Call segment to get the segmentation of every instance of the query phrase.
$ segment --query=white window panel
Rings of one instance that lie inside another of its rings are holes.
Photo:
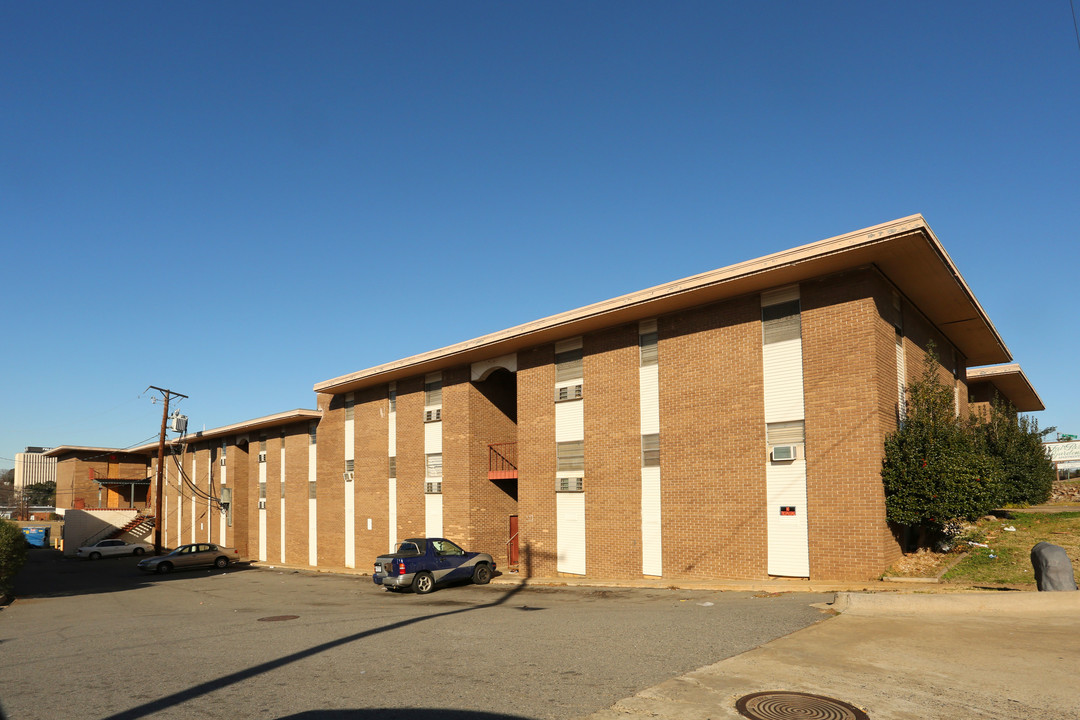
[[[642,517],[642,571],[644,575],[663,576],[660,467],[647,467],[642,469],[642,503],[641,507]]]
[[[584,417],[583,413],[584,401],[568,401],[555,404],[555,442],[579,441],[584,439]]]
[[[557,549],[557,570],[561,572],[584,575],[586,570],[585,493],[556,493]]]
[[[807,516],[806,464],[804,460],[797,460],[790,463],[768,464],[766,470],[768,557],[768,573],[772,575],[794,577],[809,577],[809,562]],[[782,508],[793,508],[794,515],[782,515]]]
[[[442,422],[424,423],[424,440],[425,454],[442,453]]]
[[[804,413],[802,350],[801,339],[763,345],[765,418],[765,422],[776,422],[803,419]]]
[[[641,434],[659,434],[659,404],[658,381],[658,365],[653,365],[639,367],[640,407],[640,416]]]
[[[389,413],[388,428],[388,456],[396,456],[396,426],[397,412],[393,412]]]
[[[443,537],[443,494],[425,494],[425,535],[428,537]]]

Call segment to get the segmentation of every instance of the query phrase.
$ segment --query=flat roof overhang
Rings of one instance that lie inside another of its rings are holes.
[[[991,367],[977,368],[970,368],[967,372],[968,387],[980,382],[987,382],[993,385],[999,394],[1013,405],[1019,412],[1032,412],[1045,410],[1045,405],[1024,372],[1018,364],[1011,364]]]
[[[198,442],[205,440],[218,439],[291,424],[304,421],[319,420],[322,416],[321,410],[295,409],[233,424],[189,434],[165,442],[170,446],[178,444]],[[128,452],[139,453],[157,453],[158,443],[154,442],[134,448]]]
[[[966,356],[969,366],[1011,361],[1011,353],[922,215],[914,215],[586,306],[436,350],[317,383],[314,392],[339,394],[456,365],[467,364],[601,329],[808,280],[864,266],[875,266]]]
[[[73,455],[83,455],[87,453],[98,455],[135,455],[140,454],[137,449],[130,448],[126,449],[85,446],[65,446],[55,447],[42,454],[46,457],[55,457],[59,459],[60,456]]]

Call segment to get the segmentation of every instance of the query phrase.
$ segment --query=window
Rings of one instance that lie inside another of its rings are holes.
[[[660,443],[659,434],[648,434],[641,436],[642,450],[642,467],[659,467],[660,463]]]
[[[770,423],[767,424],[767,442],[770,446],[783,445],[802,445],[805,441],[804,420]]]
[[[313,500],[317,498],[317,485],[316,481],[308,481],[308,496],[309,500]]]
[[[767,443],[769,447],[769,459],[774,462],[794,461],[805,457],[803,450],[805,439],[804,420],[772,423],[767,423]]]
[[[555,401],[559,402],[571,400],[578,400],[582,398],[582,384],[578,384],[559,387],[555,388]]]
[[[308,434],[309,436],[309,445],[317,445],[317,422],[313,422],[309,424]]]
[[[259,483],[259,498],[264,501],[267,496],[266,491],[266,487],[267,483],[263,482],[264,483]]]
[[[354,419],[354,406],[355,402],[352,393],[346,394],[344,402],[345,416],[346,421]]]
[[[579,477],[565,477],[556,479],[556,492],[583,492],[583,478]]]
[[[641,367],[658,364],[658,332],[654,331],[646,333],[639,334],[640,360]]]
[[[800,302],[798,299],[767,306],[762,308],[763,337],[765,344],[768,344],[801,338]]]
[[[259,449],[260,453],[264,453],[267,449],[267,441],[266,436],[261,436],[259,443]]]
[[[438,406],[442,404],[442,384],[441,377],[429,379],[425,383],[425,407]]]
[[[396,456],[389,457],[389,473],[388,477],[393,478],[397,478],[396,469]]]
[[[442,454],[440,453],[426,454],[426,477],[442,477],[443,473],[442,460]]]
[[[354,471],[355,460],[351,459],[347,459],[345,462],[345,471],[348,472]]]
[[[226,456],[227,452],[227,440],[222,439],[221,443],[220,456],[223,460]]]
[[[568,442],[561,442],[556,444],[557,458],[557,471],[565,472],[584,471],[584,441],[570,441]]]
[[[396,382],[391,382],[388,387],[389,405],[389,412],[396,412],[396,403],[397,397],[396,386]]]
[[[560,382],[572,380],[583,377],[583,359],[582,348],[557,353],[555,357],[556,367],[556,382]]]

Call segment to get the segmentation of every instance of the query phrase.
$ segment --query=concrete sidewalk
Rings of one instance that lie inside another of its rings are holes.
[[[742,718],[735,708],[736,700],[748,694],[769,691],[801,692],[836,699],[861,709],[873,720],[1076,720],[1080,715],[1080,593],[980,592],[939,595],[840,593],[828,611],[841,614],[751,651],[660,684],[590,716],[592,720],[647,718],[690,720]],[[777,715],[768,717],[846,717],[850,715],[821,713],[809,715]]]

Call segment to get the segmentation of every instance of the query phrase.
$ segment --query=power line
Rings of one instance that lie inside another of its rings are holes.
[[[1077,41],[1078,49],[1080,49],[1080,26],[1078,26],[1077,17],[1076,13],[1074,0],[1070,0],[1070,6],[1072,17],[1074,24],[1074,31],[1076,35]]]

